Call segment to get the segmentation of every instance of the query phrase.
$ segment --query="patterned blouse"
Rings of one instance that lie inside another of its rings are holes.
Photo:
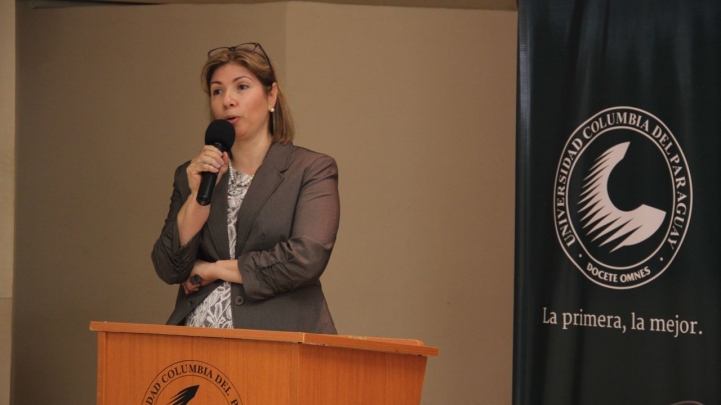
[[[231,305],[231,287],[229,282],[225,281],[218,287],[186,317],[186,326],[222,328],[233,328],[233,323]],[[227,224],[230,255],[230,259],[235,259],[235,248],[237,237],[236,226],[239,210],[252,180],[253,176],[236,171],[229,165],[230,172],[228,190],[228,197]]]

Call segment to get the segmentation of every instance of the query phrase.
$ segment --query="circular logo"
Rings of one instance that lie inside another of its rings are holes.
[[[568,257],[585,276],[595,283],[613,289],[630,289],[646,284],[664,272],[678,253],[688,228],[692,209],[692,184],[688,165],[678,142],[665,124],[651,113],[632,107],[614,107],[599,112],[579,126],[571,135],[564,147],[557,169],[553,193],[554,222],[558,240]]]
[[[184,360],[170,365],[160,372],[154,379],[143,396],[142,405],[157,405],[216,404],[243,405],[240,396],[230,380],[219,370],[210,364],[194,360]]]

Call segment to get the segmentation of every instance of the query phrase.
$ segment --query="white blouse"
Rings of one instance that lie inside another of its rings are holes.
[[[231,300],[231,287],[229,282],[224,281],[221,285],[211,292],[186,318],[185,326],[223,328],[233,328]],[[227,224],[229,244],[230,258],[235,259],[235,247],[237,239],[236,226],[238,213],[253,177],[237,171],[230,165],[230,172],[228,190],[228,197]]]

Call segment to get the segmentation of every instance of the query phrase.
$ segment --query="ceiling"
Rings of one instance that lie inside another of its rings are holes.
[[[517,0],[314,0],[311,2],[323,3],[358,5],[393,6],[400,7],[441,8],[464,9],[504,10],[517,11]],[[37,7],[50,7],[77,6],[83,4],[89,5],[116,4],[218,4],[225,3],[246,4],[280,2],[284,0],[92,0],[86,1],[68,0],[25,0]],[[310,2],[310,0],[294,0]]]

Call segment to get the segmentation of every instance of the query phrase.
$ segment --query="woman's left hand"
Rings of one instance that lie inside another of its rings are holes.
[[[197,260],[191,273],[188,279],[182,284],[186,295],[196,292],[202,287],[212,283],[218,279],[214,266],[215,263],[208,262],[200,260]],[[198,278],[200,278],[199,282],[196,282]]]

